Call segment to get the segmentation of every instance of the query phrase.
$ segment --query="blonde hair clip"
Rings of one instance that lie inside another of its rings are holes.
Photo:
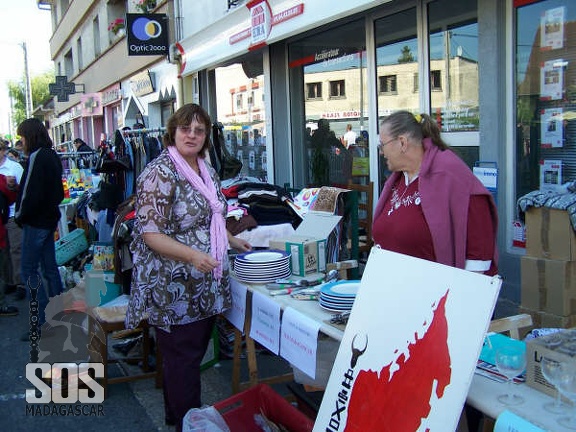
[[[414,114],[414,117],[417,122],[418,123],[420,123],[418,124],[422,123],[422,116],[420,114],[416,114],[415,116]]]

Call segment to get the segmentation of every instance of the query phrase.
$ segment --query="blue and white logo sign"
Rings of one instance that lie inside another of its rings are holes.
[[[126,17],[128,32],[128,37],[127,39],[129,56],[144,55],[167,55],[169,47],[168,38],[168,18],[166,14],[127,14]]]

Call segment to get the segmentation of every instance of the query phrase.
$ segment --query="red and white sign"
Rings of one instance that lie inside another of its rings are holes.
[[[232,45],[251,37],[251,43],[249,49],[253,50],[265,45],[273,26],[279,24],[303,14],[304,12],[304,4],[300,3],[290,8],[273,15],[271,8],[266,0],[253,0],[246,4],[250,11],[250,27],[232,35],[229,39],[229,44]]]
[[[251,23],[250,32],[251,42],[250,46],[253,47],[260,46],[265,43],[270,33],[272,25],[272,14],[270,6],[266,0],[257,0],[247,3],[250,10],[250,25]]]

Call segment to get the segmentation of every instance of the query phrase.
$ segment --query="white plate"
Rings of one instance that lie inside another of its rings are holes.
[[[236,275],[237,279],[243,282],[250,283],[254,283],[259,284],[273,282],[278,279],[289,277],[291,274],[290,268],[286,272],[271,276],[246,276]]]
[[[267,273],[281,271],[285,270],[290,267],[289,262],[284,264],[276,265],[268,267],[260,268],[252,268],[250,267],[237,265],[234,267],[235,271],[255,273]]]
[[[266,251],[258,251],[248,252],[237,256],[236,260],[249,262],[256,263],[266,263],[275,262],[287,257],[288,253],[278,250],[270,250]]]
[[[320,307],[328,311],[333,312],[342,312],[349,311],[351,310],[351,306],[350,308],[334,308],[325,306],[320,303],[319,302]]]
[[[354,299],[344,300],[336,300],[329,298],[324,297],[326,296],[320,295],[319,300],[324,303],[326,304],[330,304],[336,306],[348,306],[353,304],[354,303]]]
[[[348,281],[340,281],[329,283],[325,285],[321,288],[321,293],[335,298],[355,298],[359,288],[360,284],[360,280],[350,280]]]

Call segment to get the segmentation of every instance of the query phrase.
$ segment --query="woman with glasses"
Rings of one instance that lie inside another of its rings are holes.
[[[415,115],[406,111],[398,111],[385,118],[380,125],[380,138],[379,151],[386,158],[387,166],[392,173],[386,182],[375,209],[372,233],[376,244],[385,249],[463,269],[493,275],[497,274],[497,211],[492,196],[476,177],[471,170],[448,146],[440,137],[440,131],[435,121],[426,114]]]
[[[156,328],[157,343],[163,358],[163,378],[166,424],[175,424],[178,431],[182,430],[182,420],[189,408],[201,407],[200,366],[211,336],[217,315],[231,307],[230,279],[227,256],[228,246],[241,252],[251,250],[249,243],[234,237],[226,230],[225,219],[227,208],[226,200],[220,189],[220,181],[215,171],[205,160],[210,144],[211,120],[206,111],[197,104],[187,104],[180,108],[168,120],[163,140],[165,149],[160,155],[148,164],[137,180],[136,218],[134,228],[134,239],[131,245],[134,262],[130,301],[126,319],[126,328],[136,328],[143,318]]]

